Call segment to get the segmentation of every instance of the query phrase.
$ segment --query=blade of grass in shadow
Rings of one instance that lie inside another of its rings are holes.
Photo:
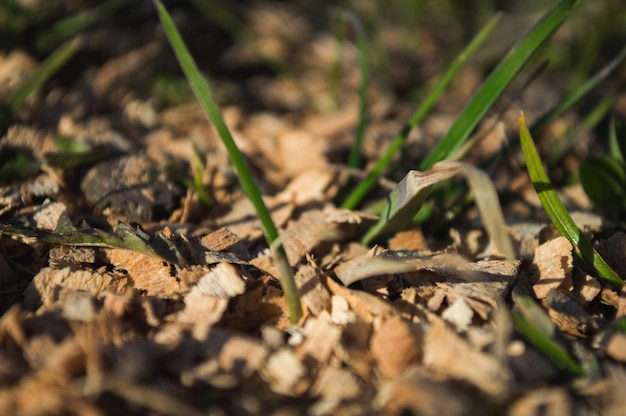
[[[519,295],[514,297],[515,305],[517,310],[512,312],[512,320],[517,331],[532,345],[538,350],[556,367],[561,370],[565,370],[574,375],[581,376],[586,375],[581,367],[568,352],[564,346],[556,340],[556,329],[550,318],[531,298]]]
[[[586,115],[578,124],[573,131],[569,131],[560,139],[557,138],[549,153],[546,157],[546,162],[548,166],[553,166],[561,160],[568,150],[574,146],[582,135],[594,129],[605,117],[611,110],[616,101],[626,89],[626,83],[623,83],[609,93],[590,111]]]
[[[351,150],[348,160],[348,167],[358,168],[360,164],[362,143],[365,131],[367,112],[367,96],[369,88],[370,71],[369,50],[369,45],[365,31],[359,19],[353,13],[343,10],[341,15],[344,19],[350,21],[356,33],[359,56],[359,62],[361,81],[359,92],[359,115],[354,145]]]
[[[336,47],[336,57],[330,71],[329,78],[329,88],[333,101],[334,106],[333,110],[338,110],[340,106],[340,94],[342,67],[347,31],[347,24],[346,19],[339,13],[335,13],[338,15],[336,20],[334,37],[335,35]]]
[[[404,143],[410,133],[424,118],[450,84],[460,69],[484,42],[495,27],[502,14],[497,14],[489,20],[483,28],[461,53],[458,55],[449,67],[442,78],[427,96],[400,133],[395,137],[386,151],[377,162],[364,180],[351,192],[342,205],[342,208],[349,209],[355,209],[356,207],[374,185],[394,156]]]
[[[41,51],[49,51],[63,41],[76,34],[113,15],[124,7],[129,4],[129,0],[110,0],[101,3],[91,9],[76,14],[58,21],[39,35],[36,42],[37,48]]]
[[[81,43],[80,38],[75,38],[62,45],[58,48],[43,61],[37,70],[30,79],[25,82],[21,87],[12,94],[0,108],[0,125],[14,112],[23,104],[29,95],[44,85],[51,76],[67,63],[79,48]]]
[[[262,225],[265,236],[270,246],[278,237],[278,232],[275,226],[242,154],[236,145],[228,128],[225,123],[217,106],[212,97],[208,83],[201,74],[185,45],[177,29],[164,6],[159,1],[154,0],[158,13],[170,43],[193,91],[211,123],[218,133],[228,152],[231,162],[235,168],[242,188],[254,206]],[[291,322],[296,325],[302,315],[302,309],[297,289],[291,268],[287,267],[281,267],[280,281],[288,303]],[[273,252],[278,264],[286,263],[286,255],[283,247],[279,244]]]
[[[562,0],[543,16],[533,27],[514,47],[493,71],[478,91],[460,114],[445,136],[423,161],[420,166],[420,170],[427,170],[437,162],[446,158],[454,152],[466,139],[492,105],[537,50],[565,20],[572,10],[582,0]]]
[[[578,228],[558,197],[548,178],[527,126],[525,117],[522,112],[519,117],[520,139],[530,178],[544,209],[561,235],[567,238],[573,245],[576,253],[587,265],[593,268],[601,279],[619,289],[624,286],[624,282],[610,267],[593,247],[591,243]]]

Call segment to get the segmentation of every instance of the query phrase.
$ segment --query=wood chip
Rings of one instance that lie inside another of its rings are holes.
[[[85,269],[77,270],[73,270],[69,266],[59,270],[47,267],[42,269],[34,278],[24,293],[24,300],[26,307],[33,309],[40,306],[49,307],[58,299],[59,289],[64,288],[79,291],[85,291],[95,296],[103,292],[108,291],[119,294],[123,293],[132,286],[130,279],[120,276],[114,276],[106,271]]]
[[[402,374],[411,364],[420,361],[422,354],[422,341],[423,335],[420,327],[409,323],[398,317],[392,317],[384,321],[380,328],[373,334],[371,342],[371,351],[373,356],[377,363],[382,375],[388,378],[395,378]]]
[[[126,271],[128,277],[133,281],[133,286],[139,290],[145,291],[147,295],[166,298],[176,295],[180,290],[180,286],[177,278],[173,276],[169,265],[161,260],[154,257],[141,254],[127,250],[106,248],[104,251],[111,264]]]
[[[449,307],[444,310],[441,316],[445,320],[454,325],[458,332],[462,332],[467,330],[472,320],[474,314],[471,308],[463,298],[457,298]]]
[[[626,363],[626,334],[617,332],[612,333],[606,333],[601,337],[600,344],[603,349],[608,356],[617,361]]]
[[[385,414],[398,414],[410,410],[413,414],[434,415],[439,414],[449,416],[459,416],[471,413],[471,401],[452,386],[445,383],[429,374],[422,367],[412,367],[405,375],[396,379],[383,383],[376,398],[377,407]]]
[[[508,388],[509,375],[506,367],[494,357],[476,349],[470,344],[462,339],[455,333],[440,319],[434,319],[425,334],[424,349],[424,364],[432,370],[440,374],[470,383],[489,395],[499,395]]]
[[[327,280],[323,277],[323,272],[314,264],[312,259],[308,257],[308,264],[298,267],[294,277],[300,294],[302,303],[312,314],[317,316],[323,311],[330,309],[330,294],[327,289],[322,283],[322,279]]]
[[[200,278],[196,285],[191,289],[191,293],[197,292],[204,296],[213,296],[222,299],[227,299],[244,293],[246,286],[245,282],[240,272],[234,265],[227,263],[220,263],[209,272]]]
[[[597,324],[587,312],[570,296],[558,290],[552,290],[542,302],[552,320],[562,332],[582,338],[585,334],[597,329]]]
[[[565,237],[558,237],[539,246],[535,251],[534,265],[536,267],[538,280],[533,286],[533,291],[538,299],[544,299],[554,289],[568,290],[571,286],[571,280],[573,264],[572,245]]]
[[[305,363],[310,363],[316,366],[322,365],[327,363],[333,351],[339,342],[342,334],[341,328],[332,322],[328,313],[324,312],[318,317],[308,319],[304,326],[305,338],[304,342],[298,346],[297,351],[298,356],[302,358]]]
[[[543,388],[545,389],[536,390],[524,395],[513,403],[509,409],[507,414],[510,416],[517,416],[536,415],[540,414],[546,416],[557,416],[566,415],[574,413],[571,405],[572,401],[568,394],[564,389],[558,388]]]
[[[287,348],[281,348],[269,357],[265,365],[261,371],[261,375],[274,392],[291,396],[297,396],[301,394],[306,387],[306,383],[302,383],[307,374],[306,368],[297,357],[294,352]]]
[[[362,392],[361,386],[354,374],[344,369],[331,366],[324,366],[312,387],[312,395],[319,396],[324,400],[336,402],[343,400],[349,400],[358,397]]]
[[[200,240],[200,244],[209,250],[214,251],[222,251],[227,250],[233,246],[241,242],[241,238],[226,228],[220,228],[220,229],[205,236]]]

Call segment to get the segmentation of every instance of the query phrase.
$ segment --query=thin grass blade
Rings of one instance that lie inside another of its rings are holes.
[[[507,56],[502,60],[458,117],[445,136],[424,160],[420,166],[420,170],[427,170],[437,162],[446,158],[450,155],[465,141],[484,115],[538,49],[564,21],[573,9],[582,0],[562,0],[542,17],[526,35],[518,42]]]
[[[553,223],[561,235],[565,237],[573,244],[576,253],[588,266],[593,268],[601,279],[619,289],[624,286],[624,282],[610,267],[593,247],[591,243],[578,228],[560,200],[549,180],[534,144],[528,128],[523,112],[519,118],[520,137],[522,148],[526,162],[529,175],[542,205]]]
[[[368,105],[367,96],[369,88],[370,72],[369,49],[369,45],[365,31],[359,19],[352,13],[344,11],[343,14],[352,24],[355,30],[357,37],[357,41],[359,56],[359,62],[361,81],[359,92],[359,116],[354,145],[351,150],[348,161],[348,166],[355,168],[359,168],[361,157],[361,150],[367,119],[367,107]]]
[[[261,223],[269,246],[278,238],[278,232],[245,160],[242,154],[236,145],[232,136],[211,94],[208,83],[201,74],[167,11],[160,1],[155,0],[156,7],[167,36],[181,67],[196,97],[211,123],[218,133],[228,152],[231,162],[235,168],[242,188],[254,206]],[[302,308],[291,269],[282,267],[280,277],[282,286],[289,305],[291,323],[296,324],[302,315]],[[286,255],[281,245],[273,253],[278,258],[277,263],[287,262]]]
[[[530,298],[522,296],[516,296],[515,303],[518,310],[512,313],[512,320],[517,331],[532,345],[538,350],[555,366],[559,369],[567,371],[574,375],[581,376],[586,375],[584,371],[562,344],[555,340],[556,330],[550,319],[544,311]]]
[[[34,75],[9,97],[4,105],[0,109],[0,124],[2,124],[6,118],[20,107],[31,93],[42,87],[52,75],[65,65],[78,50],[81,43],[80,38],[76,38],[67,42],[59,47],[44,60]]]
[[[420,123],[432,108],[442,94],[450,84],[460,69],[485,41],[491,33],[500,19],[501,14],[495,14],[468,45],[455,59],[451,64],[441,79],[433,89],[426,97],[422,103],[402,130],[393,140],[389,147],[365,178],[351,193],[342,204],[342,208],[349,209],[355,209],[379,178],[398,150],[402,147],[411,131]]]

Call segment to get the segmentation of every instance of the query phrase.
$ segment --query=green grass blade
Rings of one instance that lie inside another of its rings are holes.
[[[0,124],[2,124],[7,117],[18,109],[25,101],[30,94],[42,87],[53,74],[66,64],[80,47],[80,41],[78,37],[62,45],[58,48],[43,61],[35,74],[10,96],[0,110]]]
[[[626,163],[626,124],[624,121],[613,116],[611,119],[610,131],[609,136],[609,147],[610,153],[612,157],[625,163]]]
[[[359,62],[361,81],[359,92],[359,116],[354,146],[352,147],[348,162],[349,167],[358,168],[360,164],[362,143],[365,131],[367,115],[367,104],[368,106],[367,96],[369,88],[370,72],[369,49],[369,45],[366,34],[358,18],[353,13],[344,12],[345,18],[351,20],[356,31],[359,56]]]
[[[529,175],[542,205],[553,223],[561,235],[565,237],[573,244],[576,254],[587,264],[594,269],[601,279],[619,289],[624,286],[624,282],[611,268],[597,252],[589,241],[578,228],[560,200],[550,182],[534,144],[527,125],[525,117],[522,112],[519,118],[520,137],[522,148],[526,162]]]
[[[574,131],[568,131],[562,139],[557,139],[546,157],[546,162],[548,166],[554,166],[576,143],[582,135],[594,129],[606,116],[612,109],[616,101],[626,89],[626,81],[609,93],[590,111],[585,115],[584,119],[580,121],[578,125]]]
[[[544,311],[530,298],[522,296],[516,296],[515,301],[518,311],[512,313],[512,320],[517,331],[532,345],[538,350],[556,367],[561,370],[565,370],[574,375],[581,376],[586,375],[581,367],[561,344],[554,339],[556,331],[550,319]]]
[[[454,152],[467,138],[487,111],[537,50],[565,20],[572,10],[582,0],[562,0],[542,17],[526,35],[517,43],[509,54],[501,61],[462,112],[451,127],[447,134],[429,154],[421,164],[420,170],[425,170],[431,167],[437,162],[446,158]]]
[[[478,49],[481,46],[491,33],[500,19],[501,14],[497,14],[488,21],[487,23],[475,37],[459,55],[455,59],[451,64],[441,79],[433,89],[426,97],[422,103],[415,112],[412,117],[402,130],[393,140],[389,147],[365,178],[351,193],[342,204],[342,208],[349,209],[355,209],[356,207],[374,185],[394,156],[404,143],[410,133],[424,118],[432,108],[442,94],[450,84],[458,72],[467,61]]]
[[[38,37],[37,42],[37,46],[39,50],[44,51],[50,50],[60,43],[72,36],[115,14],[118,11],[131,2],[128,0],[109,0],[99,4],[91,9],[60,20],[54,24]]]
[[[278,237],[278,233],[251,173],[243,156],[236,145],[228,128],[225,123],[217,106],[212,97],[208,83],[198,69],[195,63],[167,11],[160,1],[154,0],[158,13],[170,43],[190,85],[195,95],[210,121],[218,133],[228,152],[231,162],[235,168],[242,188],[254,206],[262,225],[265,236],[270,246]],[[281,283],[289,305],[291,323],[297,323],[302,315],[302,309],[296,285],[290,268],[282,268],[289,274],[281,274]],[[286,256],[283,248],[281,246],[273,252],[278,257]]]

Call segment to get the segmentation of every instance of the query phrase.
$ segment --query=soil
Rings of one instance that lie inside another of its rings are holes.
[[[23,231],[0,235],[0,413],[19,415],[75,414],[80,415],[129,414],[180,415],[220,414],[325,415],[408,414],[607,415],[626,414],[626,334],[623,330],[626,294],[604,283],[575,256],[572,245],[550,225],[526,173],[521,151],[513,144],[520,107],[532,121],[566,95],[567,86],[557,70],[543,74],[526,86],[531,67],[484,119],[476,132],[483,138],[463,159],[477,165],[505,150],[489,172],[498,192],[516,255],[507,259],[491,242],[465,189],[451,199],[444,188],[427,201],[435,213],[426,223],[410,225],[369,248],[358,241],[378,217],[372,209],[434,146],[506,50],[537,15],[506,15],[497,39],[469,62],[423,123],[415,129],[358,211],[338,208],[347,188],[364,176],[407,122],[435,78],[483,23],[477,11],[462,18],[435,12],[415,22],[393,7],[386,11],[364,2],[350,3],[372,41],[372,75],[360,169],[345,167],[358,123],[359,57],[351,29],[340,49],[330,8],[303,2],[225,2],[222,10],[244,23],[238,37],[223,29],[197,6],[213,2],[165,2],[202,71],[206,73],[224,117],[259,184],[294,271],[305,315],[292,326],[276,267],[252,205],[241,190],[224,148],[183,79],[151,1],[128,1],[112,15],[80,31],[78,53],[0,126],[0,222]],[[568,179],[585,155],[604,148],[606,140],[596,131],[583,135],[549,172],[579,227],[621,277],[626,277],[624,218],[611,218],[591,203],[579,185],[568,185]],[[0,103],[36,70],[49,53],[42,40],[52,41],[53,21],[94,7],[98,2],[69,0],[51,2],[45,15],[40,2],[19,2],[32,17],[9,38],[0,39]],[[515,320],[519,315],[540,326],[575,364],[567,368],[534,343]],[[580,123],[581,115],[573,110],[535,135],[543,155],[556,145],[550,139]],[[551,46],[563,52],[577,25],[559,30]],[[626,118],[626,99],[617,99],[612,113]],[[623,71],[601,88],[609,92]]]

